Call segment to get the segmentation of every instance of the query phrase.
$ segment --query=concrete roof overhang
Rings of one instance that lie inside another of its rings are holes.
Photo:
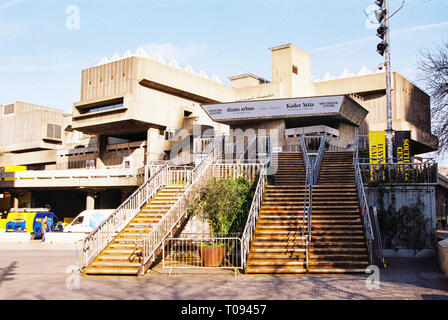
[[[260,121],[284,119],[305,118],[309,117],[326,119],[330,118],[335,120],[352,124],[356,126],[360,126],[369,112],[355,101],[346,95],[339,95],[337,96],[305,97],[303,98],[278,99],[237,102],[213,104],[202,104],[203,108],[213,121],[224,124],[231,125]]]

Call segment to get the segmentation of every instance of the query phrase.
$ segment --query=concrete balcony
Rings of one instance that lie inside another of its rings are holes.
[[[35,171],[12,172],[0,173],[0,189],[20,188],[25,189],[41,189],[64,188],[95,188],[132,187],[139,186],[144,180],[144,169],[85,169],[75,170],[57,170]]]

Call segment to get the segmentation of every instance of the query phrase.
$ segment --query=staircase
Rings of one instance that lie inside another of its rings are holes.
[[[277,170],[274,176],[275,185],[300,186],[304,186],[306,182],[306,173],[303,158],[301,153],[279,153],[273,155],[272,161],[272,165],[277,168]]]
[[[368,251],[366,244],[363,222],[358,200],[353,162],[353,152],[326,152],[323,159],[317,185],[315,185],[313,193],[312,240],[309,251],[309,273],[364,273],[369,263]]]
[[[155,196],[106,247],[91,263],[83,272],[87,275],[137,275],[142,265],[139,259],[142,250],[136,251],[135,241],[142,231],[147,235],[168,211],[171,207],[182,195],[185,187],[176,185],[177,186],[167,186],[161,189]]]
[[[267,187],[260,212],[258,221],[249,255],[246,272],[251,274],[262,273],[306,273],[306,251],[302,235],[305,179],[306,175],[302,155],[298,153],[280,153],[273,156],[274,165],[278,165],[277,172],[274,177],[275,184]]]

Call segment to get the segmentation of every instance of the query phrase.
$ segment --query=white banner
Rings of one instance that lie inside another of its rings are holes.
[[[264,100],[256,101],[230,103],[207,105],[203,105],[204,109],[213,120],[227,120],[253,118],[263,118],[296,116],[305,115],[339,113],[344,96],[330,96],[328,97],[317,97],[293,99]]]

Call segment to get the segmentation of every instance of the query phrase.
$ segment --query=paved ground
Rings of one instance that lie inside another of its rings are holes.
[[[381,270],[380,281],[380,288],[371,291],[366,288],[366,275],[240,275],[235,277],[233,273],[199,274],[177,274],[169,276],[158,272],[153,272],[141,278],[127,277],[84,277],[80,279],[80,289],[74,290],[66,289],[76,283],[66,271],[68,266],[75,264],[76,257],[75,250],[70,246],[57,246],[47,247],[38,242],[27,245],[0,245],[0,299],[24,300],[37,299],[89,300],[96,299],[137,300],[141,299],[152,300],[205,300],[209,299],[224,300],[337,299],[448,299],[448,281],[438,269],[436,260],[424,258],[415,259],[397,258],[388,260],[389,268]]]

